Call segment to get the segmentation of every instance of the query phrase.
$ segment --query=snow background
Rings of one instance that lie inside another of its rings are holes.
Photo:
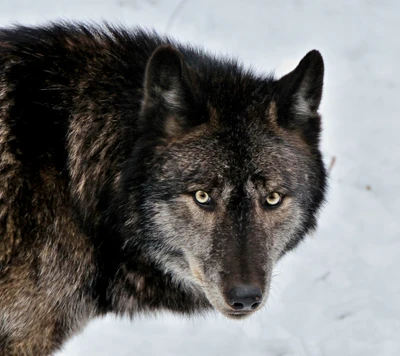
[[[194,43],[218,53],[236,55],[258,71],[268,72],[275,69],[278,77],[292,69],[309,50],[316,48],[322,52],[326,66],[325,90],[322,107],[324,129],[322,145],[327,164],[336,157],[330,180],[329,202],[322,212],[318,231],[295,251],[284,258],[276,268],[270,299],[266,308],[245,321],[234,321],[212,314],[203,318],[186,319],[167,314],[159,318],[116,319],[112,316],[90,323],[84,332],[70,340],[57,356],[194,355],[303,356],[392,356],[400,354],[400,266],[399,205],[400,165],[399,73],[396,69],[400,55],[400,2],[393,0],[325,0],[309,2],[299,0],[277,1],[253,0],[241,1],[145,0],[0,0],[0,26],[14,23],[35,24],[58,19],[105,20],[115,23],[152,27],[177,39]]]

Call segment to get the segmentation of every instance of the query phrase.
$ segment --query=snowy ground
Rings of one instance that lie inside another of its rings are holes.
[[[400,122],[399,113],[400,77],[398,67],[400,52],[400,2],[395,0],[315,1],[294,0],[286,1],[249,0],[245,1],[108,0],[0,0],[0,24],[20,23],[40,23],[58,18],[88,20],[104,19],[129,25],[136,24],[153,27],[184,41],[191,41],[219,53],[235,54],[262,72],[277,69],[278,76],[291,69],[309,49],[316,48],[322,52],[326,63],[326,83],[322,109],[324,120],[323,148],[328,165],[334,155],[337,159],[331,174],[329,202],[322,214],[318,231],[294,253],[285,257],[277,268],[271,297],[266,309],[243,322],[231,321],[215,314],[203,319],[183,319],[168,315],[158,318],[140,318],[132,322],[111,317],[92,322],[83,333],[72,339],[57,356],[110,355],[144,355],[349,356],[400,356],[400,235],[400,163]]]

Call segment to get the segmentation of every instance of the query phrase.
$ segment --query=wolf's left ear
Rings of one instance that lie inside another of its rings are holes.
[[[154,132],[161,131],[167,134],[173,135],[183,131],[187,127],[193,124],[193,116],[190,111],[193,111],[194,95],[189,70],[182,55],[177,49],[170,45],[162,45],[154,51],[147,63],[143,90],[144,92],[141,110],[141,124],[146,126],[150,125]]]
[[[321,100],[323,87],[324,65],[323,59],[321,55],[316,49],[308,53],[300,62],[294,70],[280,79],[276,83],[276,100],[279,114],[278,115],[280,123],[290,128],[303,128],[307,130],[307,126],[313,125],[312,119],[317,122],[319,128],[319,119],[318,110]]]

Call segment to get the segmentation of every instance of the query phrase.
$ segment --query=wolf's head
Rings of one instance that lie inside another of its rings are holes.
[[[317,212],[324,198],[326,176],[319,149],[320,117],[318,110],[322,93],[324,65],[321,55],[316,51],[309,52],[292,72],[278,80],[258,77],[242,69],[233,62],[224,62],[168,45],[159,47],[147,62],[139,127],[141,135],[136,152],[142,162],[139,174],[146,175],[135,198],[140,208],[135,210],[139,219],[133,218],[126,223],[142,233],[141,243],[159,266],[183,286],[204,294],[213,306],[227,316],[242,317],[258,309],[267,300],[274,264],[283,254],[296,246],[306,233],[315,227]]]

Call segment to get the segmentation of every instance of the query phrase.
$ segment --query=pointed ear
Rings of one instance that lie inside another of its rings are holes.
[[[168,105],[172,108],[179,107],[182,100],[186,84],[185,82],[186,68],[183,57],[179,51],[170,45],[165,45],[159,47],[154,51],[149,60],[146,67],[144,89],[144,101],[158,101],[158,104]]]
[[[320,130],[320,118],[318,110],[321,100],[323,88],[324,64],[322,56],[316,49],[308,53],[300,62],[294,70],[277,81],[276,84],[275,98],[278,112],[278,123],[284,127],[300,131],[309,142],[318,142],[318,138]]]
[[[295,115],[306,116],[308,117],[316,115],[321,101],[323,87],[324,65],[323,59],[321,55],[316,49],[308,53],[300,62],[294,70],[277,81],[278,106],[285,106],[290,109],[290,112]]]
[[[157,48],[153,53],[147,63],[143,90],[144,92],[141,110],[141,117],[142,125],[149,126],[155,131],[163,130],[165,133],[174,135],[184,130],[190,123],[188,120],[194,104],[194,97],[189,70],[182,55],[177,49],[170,45],[164,45]]]

